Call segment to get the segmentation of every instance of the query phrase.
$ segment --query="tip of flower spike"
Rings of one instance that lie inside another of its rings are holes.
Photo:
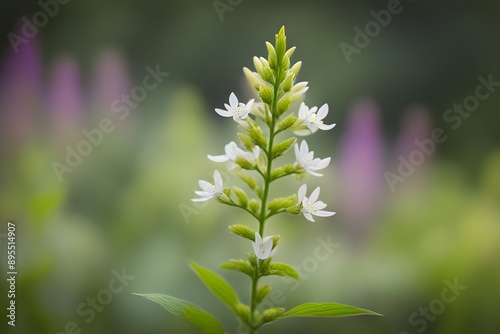
[[[283,25],[280,29],[278,35],[280,35],[285,36],[285,26]]]

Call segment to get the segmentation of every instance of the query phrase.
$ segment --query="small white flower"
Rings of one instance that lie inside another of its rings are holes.
[[[211,161],[218,162],[230,162],[229,170],[236,168],[235,160],[239,157],[246,159],[250,164],[255,165],[257,160],[260,155],[260,147],[256,146],[253,148],[252,152],[248,152],[240,149],[234,141],[231,141],[229,144],[225,145],[225,154],[216,156],[208,155],[208,157]]]
[[[277,248],[272,249],[273,245],[273,238],[274,237],[270,236],[265,237],[262,239],[259,233],[255,231],[255,240],[252,244],[254,251],[254,252],[258,259],[264,260],[268,258],[273,256],[275,253]]]
[[[298,115],[298,119],[303,121],[303,125],[307,126],[308,130],[298,130],[293,133],[300,135],[306,135],[314,133],[319,129],[324,130],[329,130],[333,128],[336,124],[327,125],[323,123],[323,119],[327,116],[329,108],[327,103],[325,104],[318,109],[317,107],[313,107],[309,109],[306,104],[302,102],[299,109]]]
[[[315,176],[323,176],[323,174],[318,173],[314,172],[325,168],[329,165],[331,159],[330,157],[323,159],[318,158],[314,159],[314,151],[309,151],[307,141],[303,140],[300,146],[300,150],[297,142],[294,147],[295,148],[295,152],[297,163],[308,173]]]
[[[248,117],[248,115],[252,109],[252,106],[254,102],[254,99],[251,100],[246,104],[239,102],[238,99],[234,93],[231,93],[229,99],[229,104],[225,104],[226,110],[215,108],[215,112],[224,117],[231,117],[242,126],[246,127],[247,125],[243,120]]]
[[[202,180],[199,181],[199,185],[202,190],[200,191],[194,191],[200,198],[191,199],[195,202],[200,202],[209,200],[213,198],[217,198],[223,194],[223,183],[221,175],[218,170],[215,170],[213,175],[214,181],[214,185],[206,181]]]
[[[298,193],[299,204],[302,203],[302,207],[301,211],[306,219],[310,221],[314,222],[312,215],[315,215],[321,217],[327,217],[331,216],[335,214],[335,212],[325,211],[321,210],[328,206],[323,202],[318,200],[320,192],[320,187],[317,187],[311,194],[309,198],[305,196],[307,191],[307,185],[305,184],[299,188]]]

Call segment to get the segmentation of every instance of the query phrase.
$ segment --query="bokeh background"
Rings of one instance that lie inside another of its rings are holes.
[[[355,27],[364,28],[373,18],[369,11],[387,9],[388,1],[232,1],[220,1],[232,8],[219,15],[212,0],[164,1],[68,1],[15,51],[8,37],[23,32],[23,24],[43,9],[39,2],[20,0],[0,4],[0,222],[2,278],[6,275],[6,223],[11,220],[17,223],[17,327],[6,325],[7,287],[5,277],[0,281],[1,333],[120,333],[196,333],[188,323],[165,312],[161,307],[135,296],[132,292],[161,292],[190,300],[218,316],[229,333],[238,333],[233,316],[204,287],[186,265],[189,258],[213,269],[229,258],[243,257],[252,247],[227,232],[229,223],[254,223],[243,213],[215,202],[196,206],[190,201],[199,179],[208,179],[215,168],[224,168],[207,160],[206,154],[222,154],[224,144],[236,138],[235,122],[218,117],[212,109],[223,106],[232,90],[244,99],[251,97],[240,68],[252,66],[253,55],[265,56],[265,40],[272,41],[281,24],[286,26],[289,45],[298,46],[292,60],[303,60],[300,80],[309,81],[308,105],[330,104],[328,123],[338,123],[334,130],[307,139],[317,155],[334,157],[323,179],[308,177],[309,184],[322,186],[322,198],[337,215],[311,224],[302,217],[274,217],[267,231],[283,236],[277,259],[302,267],[302,282],[295,284],[275,278],[269,280],[281,294],[273,303],[286,309],[307,301],[332,301],[364,307],[382,313],[384,317],[282,320],[263,328],[261,333],[497,333],[499,328],[498,305],[500,298],[500,86],[454,129],[443,117],[446,111],[475,93],[479,76],[500,80],[499,1],[401,1],[402,11],[347,63],[339,44],[354,44]],[[396,173],[401,158],[408,159],[435,128],[442,128],[448,138],[403,181],[389,187],[385,172]],[[59,181],[52,164],[65,162],[67,153],[85,139],[82,132],[95,130],[103,119],[111,120],[113,128],[71,172],[65,172]],[[141,83],[151,67],[170,74],[127,112],[113,112],[112,104]],[[236,287],[243,301],[248,299],[249,281],[237,273],[215,269]],[[451,303],[439,302],[447,281],[466,286]],[[128,274],[121,291],[110,295],[104,291],[118,271]],[[293,193],[301,184],[293,179],[276,183],[276,195]],[[326,258],[314,256],[317,247],[328,240],[339,245]],[[93,297],[106,301],[90,312]],[[428,318],[417,312],[430,307]],[[226,172],[225,181],[237,179]]]

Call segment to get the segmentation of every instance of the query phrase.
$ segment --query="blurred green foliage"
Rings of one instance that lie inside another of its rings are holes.
[[[425,333],[496,333],[500,325],[496,309],[500,296],[498,255],[500,251],[500,138],[498,134],[500,93],[495,93],[438,147],[438,152],[392,194],[386,186],[378,195],[380,207],[362,222],[363,233],[352,233],[352,222],[339,204],[342,193],[337,154],[347,120],[348,108],[359,96],[370,96],[380,104],[386,166],[394,159],[393,149],[404,110],[415,101],[429,107],[434,126],[444,127],[443,112],[474,92],[479,74],[500,79],[498,2],[413,1],[348,65],[338,44],[353,41],[355,25],[361,27],[371,20],[370,11],[386,8],[387,2],[310,1],[244,1],[220,20],[211,1],[153,1],[69,1],[38,33],[43,77],[47,78],[59,54],[70,54],[79,64],[83,92],[89,92],[95,60],[103,51],[112,48],[125,58],[134,86],[142,83],[145,66],[159,64],[171,75],[135,109],[130,117],[120,121],[110,110],[96,110],[87,97],[82,130],[94,128],[99,120],[109,116],[116,126],[78,167],[59,182],[50,164],[64,158],[64,147],[84,138],[50,140],[49,110],[37,109],[35,129],[20,146],[9,136],[1,135],[0,198],[0,233],[5,233],[7,219],[18,223],[17,328],[0,323],[1,333],[60,333],[69,321],[75,321],[85,333],[195,333],[194,329],[179,319],[167,315],[160,307],[134,296],[131,292],[162,292],[195,302],[221,319],[230,334],[237,325],[227,311],[199,283],[186,265],[189,257],[212,269],[231,254],[242,256],[251,249],[229,233],[227,225],[250,221],[242,212],[212,203],[197,206],[190,201],[198,179],[208,179],[216,166],[205,155],[222,153],[223,144],[236,139],[234,123],[216,116],[213,109],[222,105],[231,91],[246,93],[241,67],[251,65],[251,56],[265,54],[263,40],[271,40],[275,31],[285,23],[290,44],[298,47],[293,59],[303,61],[300,80],[310,81],[307,104],[329,103],[331,120],[338,124],[332,134],[317,139],[318,156],[333,155],[332,166],[321,183],[325,202],[338,214],[324,223],[311,224],[295,217],[275,217],[269,224],[270,233],[281,235],[279,259],[302,267],[303,275],[299,285],[273,278],[273,287],[283,292],[275,306],[290,308],[305,300],[332,301],[362,306],[383,313],[385,318],[343,319],[333,321],[293,320],[262,329],[262,333],[312,333],[337,332],[360,333],[416,333],[419,328],[408,321],[411,315],[441,296],[444,280],[457,279],[468,288],[433,321],[429,321]],[[121,267],[136,278],[88,323],[76,312],[79,305],[100,292]],[[15,30],[20,18],[41,10],[35,1],[2,2],[0,26],[3,36]],[[323,261],[314,256],[319,240],[328,238],[341,245]],[[248,285],[245,277],[220,269],[221,273],[240,291],[243,299]],[[7,309],[7,281],[0,281],[0,308]],[[300,181],[278,183],[284,193],[294,192]],[[2,273],[6,273],[5,239],[0,239]],[[5,37],[0,54],[7,55],[11,47]],[[7,113],[0,109],[0,123],[6,124]],[[226,173],[223,178],[237,179]]]

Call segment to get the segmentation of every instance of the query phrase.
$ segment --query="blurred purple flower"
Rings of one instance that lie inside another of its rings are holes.
[[[407,189],[409,184],[414,185],[422,186],[425,182],[424,181],[426,173],[425,171],[429,165],[429,161],[432,159],[432,155],[428,156],[424,153],[414,152],[422,150],[414,141],[425,142],[430,142],[432,139],[432,123],[429,111],[426,107],[419,105],[413,105],[406,109],[403,119],[400,132],[396,141],[393,159],[394,166],[392,170],[396,171],[400,163],[399,156],[408,161],[412,160],[411,155],[423,157],[422,165],[414,166],[415,173],[405,179],[404,185]],[[434,143],[434,148],[437,149],[437,145]],[[404,186],[402,184],[397,186]]]
[[[2,136],[8,139],[9,145],[25,143],[31,136],[35,135],[37,119],[41,106],[41,95],[42,83],[40,59],[37,40],[33,39],[21,47],[16,55],[11,49],[5,58],[1,71],[0,94],[0,124]]]
[[[130,94],[131,82],[128,72],[126,63],[121,54],[115,51],[106,51],[100,55],[96,63],[93,71],[93,75],[91,79],[90,92],[90,104],[93,111],[99,113],[99,114],[109,112],[113,100],[120,98],[124,94]]]
[[[396,157],[401,155],[407,159],[412,151],[418,148],[415,143],[415,140],[423,140],[431,137],[432,124],[428,110],[424,107],[419,105],[412,105],[405,112],[403,119],[400,133],[396,142]]]
[[[360,229],[372,219],[371,215],[375,212],[382,194],[383,180],[383,144],[380,131],[380,112],[374,101],[367,99],[363,99],[358,101],[351,107],[346,124],[346,129],[341,142],[341,147],[339,167],[341,187],[342,211],[346,218],[346,224],[356,230]]]
[[[67,143],[73,139],[79,137],[82,125],[83,113],[83,105],[82,96],[79,79],[79,73],[78,66],[72,57],[63,57],[57,61],[52,72],[49,80],[46,98],[46,110],[50,124],[50,131],[54,139],[60,142]]]

